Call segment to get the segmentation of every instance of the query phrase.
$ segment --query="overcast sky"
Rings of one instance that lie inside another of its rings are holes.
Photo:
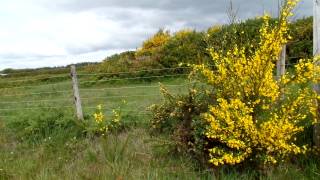
[[[49,66],[57,66],[66,65],[71,63],[91,61],[100,61],[105,57],[122,51],[135,49],[141,45],[142,41],[153,34],[160,28],[164,28],[173,31],[177,31],[183,28],[193,28],[198,30],[202,30],[215,24],[220,24],[228,22],[226,11],[230,0],[112,0],[0,0],[0,70],[6,68],[29,68]],[[238,8],[238,18],[245,19],[258,15],[262,15],[265,10],[276,15],[278,0],[234,0],[234,6]],[[312,15],[312,0],[302,0],[298,6],[296,11],[297,17],[309,16]]]

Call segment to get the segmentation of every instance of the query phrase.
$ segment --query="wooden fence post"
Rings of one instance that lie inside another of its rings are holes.
[[[277,62],[277,80],[280,81],[282,76],[285,75],[285,71],[286,59],[286,45],[284,45],[280,54],[279,59]]]
[[[76,69],[75,65],[71,65],[71,74],[73,87],[74,99],[75,106],[78,120],[82,120],[84,119],[83,114],[81,102],[79,90],[78,84],[78,80],[77,76]]]
[[[318,0],[312,0],[314,1],[314,5],[313,24],[313,52],[314,58],[320,56],[320,11],[320,1]],[[313,139],[314,145],[318,148],[320,148],[320,111],[319,104],[316,100],[317,106],[317,120],[314,126],[313,133]],[[320,92],[320,85],[318,84],[314,84],[313,89],[314,87],[314,91],[316,91],[319,96]],[[315,66],[320,66],[319,61],[315,60],[314,63]],[[319,76],[319,74],[315,74],[315,76]]]

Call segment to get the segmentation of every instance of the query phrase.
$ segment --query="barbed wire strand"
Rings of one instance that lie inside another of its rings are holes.
[[[122,102],[118,103],[120,102],[116,103],[108,103],[108,105],[112,105],[113,106],[118,105],[116,106],[123,105],[130,105],[135,104],[139,103],[137,102],[141,100],[138,99],[136,100],[132,100],[129,102],[122,103],[124,102]],[[26,107],[30,108],[34,108],[32,107],[38,108],[39,106],[39,104],[34,105],[36,106],[29,106],[29,105]],[[103,103],[101,103],[105,106],[107,106],[107,104]],[[88,108],[85,106],[83,106],[83,108]],[[90,107],[91,109],[93,108],[97,108],[95,107]],[[16,104],[16,102],[15,102],[11,104]]]
[[[7,81],[8,80],[7,79],[10,79],[8,78],[6,79],[5,78],[0,79],[1,80],[6,80],[3,82],[0,81],[0,83],[9,83],[24,82],[37,81],[42,80],[53,79],[57,78],[70,77],[70,75],[61,75],[59,76],[44,77],[40,78],[28,79],[27,78],[14,80]]]
[[[148,86],[126,86],[114,88],[105,88],[97,89],[83,88],[79,90],[83,92],[90,91],[101,91],[112,90],[127,89],[131,89],[148,88],[156,88],[160,86],[158,85],[153,85],[155,86],[150,85]],[[5,97],[13,97],[20,96],[37,95],[48,94],[67,93],[71,93],[74,91],[70,90],[65,90],[67,91],[52,91],[44,92],[30,93],[16,94],[7,95],[5,94],[0,96]],[[189,82],[191,83],[186,83],[181,85],[177,84],[163,84],[164,86],[169,87],[181,87],[193,84],[195,82]]]
[[[167,70],[185,69],[192,69],[192,67],[175,67],[173,68],[162,68],[156,69],[142,70],[127,72],[123,72],[107,73],[96,73],[80,74],[82,73],[76,75],[80,76],[91,76],[106,75],[114,75],[129,74],[135,73],[146,72],[158,71]]]
[[[4,88],[0,88],[0,91],[3,90],[20,89],[31,88],[37,87],[41,87],[52,86],[57,85],[70,84],[71,86],[71,80],[69,83],[69,81],[67,82],[61,82],[57,83],[43,84],[38,85],[26,86],[16,86]]]
[[[47,109],[55,109],[68,108],[72,108],[72,109],[76,107],[73,106],[47,106],[43,107],[33,107],[25,108],[27,107],[19,108],[8,108],[0,109],[0,111],[8,111],[25,110],[30,110]],[[136,110],[123,109],[119,111],[126,112],[133,112]],[[97,107],[84,107],[84,109],[97,109]],[[139,112],[148,112],[150,111],[143,110],[139,110]],[[112,110],[106,111],[104,112],[113,112],[113,108]]]
[[[96,73],[92,74],[94,73],[84,74],[78,73],[77,75],[83,76],[90,75],[106,75],[123,74],[128,74],[138,72],[155,71],[162,70],[179,69],[192,69],[192,67],[173,67],[171,68],[159,68],[155,69],[141,70],[134,71],[128,72],[122,72],[106,73]],[[8,73],[7,76],[21,75],[22,74],[27,75],[29,74],[34,75],[34,72],[20,72],[18,73]],[[66,74],[66,72],[62,72],[64,73],[59,73],[62,74]],[[44,74],[47,75],[51,75],[49,74]],[[40,75],[42,74],[38,74],[36,75]],[[7,77],[5,76],[4,76],[5,78]],[[66,70],[68,69],[63,69]]]
[[[157,85],[153,85],[155,86],[150,85],[148,86],[128,86],[113,88],[104,88],[98,89],[94,89],[84,88],[79,90],[83,92],[90,91],[97,91],[114,90],[127,89],[131,89],[148,88],[158,88],[161,86]],[[181,87],[186,86],[194,83],[187,83],[180,85],[176,84],[170,85],[163,84],[164,86],[169,87]]]
[[[188,74],[174,74],[176,75],[171,75],[153,76],[140,77],[128,78],[112,78],[105,80],[87,81],[79,82],[79,84],[84,83],[91,83],[106,82],[113,81],[128,80],[141,79],[158,78],[170,77],[185,76],[190,75]],[[44,84],[28,86],[17,86],[2,88],[0,88],[0,90],[18,89],[30,88],[37,87],[49,86],[58,85],[67,84],[71,84],[71,80],[70,82],[62,82],[56,83]]]
[[[71,100],[72,97],[68,97],[71,99],[63,99],[47,100],[38,100],[20,101],[0,101],[0,104],[13,104],[26,103],[30,103],[49,102],[56,102],[65,101],[69,101]],[[125,95],[117,96],[99,97],[86,97],[80,98],[85,100],[88,99],[104,99],[115,98],[119,98],[124,97],[122,98],[135,97],[145,97],[156,96],[160,94],[154,94],[148,95],[140,94],[138,95]],[[185,83],[187,84],[179,85],[165,85],[168,87],[182,87],[192,83]],[[101,91],[109,89],[123,89],[121,88],[106,88],[102,89],[91,89],[89,90],[96,91]],[[146,88],[151,87],[149,86],[141,86],[129,87],[129,86],[125,88]],[[57,93],[55,92],[43,92],[41,93],[32,93],[35,94],[40,94],[53,93]],[[59,91],[62,92],[73,92],[71,91]],[[3,95],[6,96],[17,96],[15,95]],[[158,87],[160,86],[150,86],[152,87]],[[29,95],[31,95],[30,93]]]
[[[0,104],[12,104],[27,103],[37,103],[41,102],[39,103],[44,102],[61,102],[61,101],[65,102],[72,101],[72,97],[68,97],[71,99],[65,99],[67,98],[62,99],[48,100],[34,100],[30,101],[32,100],[28,101],[12,101],[8,102],[10,101],[6,102],[0,101]]]
[[[151,114],[149,113],[130,113],[130,115],[135,116],[151,116]],[[16,115],[10,115],[2,116],[1,114],[0,118],[7,118],[16,117]],[[138,122],[141,123],[139,121],[135,121],[133,122]],[[125,119],[124,121],[126,121]]]
[[[67,94],[65,93],[70,93],[74,91],[71,90],[68,90],[64,91],[53,91],[49,92],[51,91],[45,92],[31,93],[19,94],[3,95],[0,96],[4,97],[8,97],[23,96],[35,95],[50,94],[64,93]]]
[[[122,98],[135,97],[146,97],[157,96],[161,94],[159,93],[155,94],[146,94],[128,95],[115,96],[99,97],[86,97],[80,98],[84,100],[97,99],[106,99],[119,98],[124,97]],[[68,97],[71,99],[65,99],[67,98],[62,99],[48,100],[50,99],[43,100],[39,100],[21,101],[11,101],[3,102],[5,101],[0,101],[0,104],[12,104],[27,103],[31,103],[48,102],[58,102],[65,101],[63,102],[71,101],[73,97]]]
[[[111,78],[106,80],[90,81],[85,81],[81,82],[80,80],[79,84],[84,83],[96,83],[105,82],[114,81],[129,80],[143,79],[158,78],[173,77],[182,76],[186,76],[190,74],[177,74],[175,75],[170,75],[154,76],[141,77],[127,78]]]
[[[76,75],[80,76],[90,76],[107,75],[113,75],[130,74],[144,72],[161,71],[169,70],[186,69],[193,69],[193,67],[174,67],[172,68],[160,68],[156,69],[140,70],[128,72],[122,72],[106,73],[94,73],[80,74],[82,73]],[[205,65],[205,67],[216,67],[213,65]]]
[[[114,75],[129,74],[143,72],[161,71],[168,70],[185,69],[193,69],[193,67],[173,67],[171,68],[163,68],[151,69],[139,70],[128,72],[129,71],[124,72],[120,72],[104,73],[88,73],[86,74],[78,73],[77,76],[89,76],[106,75]],[[14,78],[18,80],[16,81],[11,81],[11,82],[28,81],[35,80],[39,80],[51,78],[67,77],[70,75],[67,73],[60,73],[65,75],[60,75],[44,77],[41,78],[27,79],[24,78],[22,79]],[[8,77],[4,76],[4,78],[0,78],[1,79],[5,80],[6,79],[12,78],[13,77]],[[206,67],[215,67],[212,65],[206,65]],[[11,73],[11,75],[9,72],[8,76],[13,75],[15,75]],[[44,74],[47,75],[51,75],[49,74]],[[26,73],[22,73],[20,74],[24,74]],[[37,75],[35,76],[39,76],[41,75]],[[32,73],[31,71],[30,73]]]
[[[0,111],[9,111],[24,110],[28,110],[43,109],[54,109],[69,108],[74,108],[74,106],[58,106],[60,107],[56,106],[45,106],[43,107],[38,107],[22,108],[10,108],[0,109]]]
[[[169,77],[186,76],[190,74],[175,74],[173,75],[168,75],[150,76],[142,77],[124,78],[112,78],[105,80],[87,81],[79,82],[82,83],[89,83],[104,82],[122,80],[130,80],[139,79],[158,78]],[[38,85],[26,86],[16,86],[4,88],[0,88],[0,90],[17,89],[30,88],[35,87],[48,86],[57,85],[68,84],[70,83],[71,85],[71,82],[60,82],[58,83],[42,84]],[[136,71],[134,72],[139,72],[157,70],[161,70],[176,69],[180,69],[178,68],[163,68],[161,69],[152,69],[148,70]],[[87,75],[99,75],[97,74],[79,74],[76,76]],[[130,73],[128,72],[119,72],[118,74],[125,73]],[[182,68],[192,68],[190,67],[179,67]],[[213,67],[209,65],[208,65],[207,67]],[[100,73],[103,74],[109,74],[107,73]],[[112,74],[116,74],[118,73],[110,73]]]
[[[38,72],[36,69],[36,73],[34,70],[28,70],[30,71],[22,72],[9,72],[4,74],[7,74],[8,76],[13,75],[17,75],[26,74],[30,74],[34,75],[35,74],[39,74],[39,70]],[[61,73],[59,74],[64,73],[71,71],[69,69],[71,68],[61,68],[57,67],[59,68],[54,69],[58,71],[59,71],[60,69]],[[44,72],[40,72],[40,73],[45,74],[55,74],[56,72],[53,73],[52,69],[51,71],[50,69],[48,73],[48,70],[41,70]],[[65,71],[67,72],[62,72],[64,71]],[[61,71],[62,69],[63,71]]]
[[[106,99],[121,98],[136,97],[146,97],[159,96],[160,94],[159,92],[158,94],[154,94],[144,95],[143,94],[139,95],[126,95],[116,96],[100,97],[86,97],[80,99],[84,100],[88,100],[101,99]]]

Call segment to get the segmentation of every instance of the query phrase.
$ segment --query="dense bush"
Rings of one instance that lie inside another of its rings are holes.
[[[86,71],[90,73],[94,73],[98,72],[103,74],[97,76],[95,79],[100,80],[104,78],[113,78],[140,77],[154,75],[160,75],[165,73],[167,71],[151,71],[154,69],[162,69],[163,67],[159,62],[146,58],[148,59],[140,60],[136,59],[135,52],[131,51],[127,51],[129,52],[124,52],[120,54],[117,54],[107,58],[100,64],[95,65],[91,65],[86,68]]]
[[[229,50],[222,51],[213,47],[209,50],[216,68],[213,69],[205,65],[194,65],[194,72],[190,74],[190,78],[205,85],[191,89],[189,95],[174,97],[164,90],[165,100],[164,104],[153,106],[154,117],[152,121],[155,131],[167,131],[173,134],[172,137],[178,149],[193,153],[199,160],[204,159],[212,165],[216,166],[242,164],[260,165],[275,164],[289,159],[295,155],[306,153],[311,144],[311,140],[301,142],[301,135],[305,133],[305,129],[310,129],[316,116],[315,98],[317,97],[309,83],[313,80],[313,73],[319,70],[314,68],[311,61],[302,60],[295,68],[295,73],[291,75],[287,74],[278,82],[274,80],[273,71],[283,44],[287,44],[289,37],[287,20],[295,4],[295,0],[288,0],[283,9],[280,21],[274,26],[270,24],[270,17],[264,16],[262,25],[259,30],[260,42],[255,43],[251,46],[242,46],[235,41],[230,44]],[[299,90],[295,89],[298,85]]]
[[[174,67],[178,67],[179,64],[200,64],[205,63],[209,60],[209,56],[206,50],[207,46],[204,40],[204,34],[200,32],[197,32],[193,30],[181,30],[174,34],[163,46],[160,52],[160,56],[159,63],[163,66],[167,68]]]
[[[307,18],[300,19],[291,24],[290,25],[290,33],[292,37],[292,40],[288,43],[287,47],[287,51],[289,60],[289,62],[294,63],[296,63],[298,59],[305,58],[311,58],[313,54],[312,51],[313,51],[312,47],[313,47],[313,17],[309,17]]]
[[[263,19],[261,18],[257,18],[253,19],[249,19],[243,22],[227,25],[210,27],[207,31],[206,41],[208,46],[224,53],[228,52],[232,48],[231,44],[237,44],[242,46],[240,47],[245,47],[246,50],[252,49],[253,47],[257,47],[257,46],[260,41],[259,29],[263,23]],[[274,24],[274,20],[272,20],[272,24]],[[248,54],[251,52],[245,52]]]
[[[156,34],[147,40],[143,42],[143,44],[141,48],[137,50],[136,55],[138,59],[144,59],[149,57],[153,58],[151,59],[159,60],[159,54],[163,46],[167,43],[171,36],[169,31],[165,31],[162,29],[160,29]]]
[[[212,104],[214,100],[211,96],[206,87],[199,84],[195,84],[190,86],[187,94],[182,94],[174,95],[169,92],[164,86],[161,86],[161,92],[164,97],[163,103],[159,104],[155,104],[150,107],[150,109],[153,113],[151,123],[151,131],[153,135],[162,134],[169,134],[172,141],[171,146],[171,150],[178,153],[189,154],[193,156],[198,160],[205,164],[207,163],[208,155],[203,151],[205,147],[205,139],[202,132],[205,130],[205,123],[199,119],[201,114],[207,112],[209,104]]]
[[[230,44],[241,44],[242,47],[245,46],[247,51],[255,47],[258,47],[260,40],[260,35],[259,31],[262,24],[263,24],[263,20],[260,16],[259,18],[251,19],[242,22],[229,25],[217,26],[210,27],[207,31],[208,34],[206,38],[205,38],[208,45],[210,47],[226,52],[231,49]],[[292,38],[288,41],[287,48],[287,53],[288,63],[296,63],[299,59],[304,58],[312,58],[312,28],[313,30],[312,16],[307,18],[302,18],[290,23],[289,27],[288,32]],[[275,27],[277,24],[278,20],[274,18],[270,20],[270,26]],[[250,52],[246,52],[247,54]]]

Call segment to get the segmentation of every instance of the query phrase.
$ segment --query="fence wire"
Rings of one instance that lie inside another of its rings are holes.
[[[85,83],[96,83],[107,82],[114,81],[131,80],[147,79],[158,78],[175,77],[183,76],[187,76],[190,74],[178,74],[174,75],[170,75],[154,76],[139,77],[125,78],[110,78],[105,80],[91,81],[85,81],[78,83],[81,85]]]
[[[41,100],[25,101],[10,101],[6,102],[0,101],[0,104],[13,104],[28,103],[35,103],[50,102],[66,102],[70,101],[72,102],[71,96],[70,99],[64,99],[66,98],[62,99],[57,99],[51,100],[49,99]]]
[[[82,88],[81,91],[83,92],[90,91],[88,92],[93,91],[99,91],[114,90],[131,89],[148,88],[158,88],[161,86],[157,85],[151,85],[147,86],[128,86],[113,88],[106,88],[96,89]],[[168,85],[164,84],[164,86],[169,87],[184,87],[188,85],[190,85],[193,83],[187,83],[178,85],[177,84],[173,85]]]
[[[53,76],[29,79],[18,79],[10,80],[3,82],[0,81],[0,85],[5,83],[5,86],[0,87],[0,99],[5,98],[9,98],[6,101],[0,100],[0,119],[14,117],[16,113],[15,111],[26,110],[38,110],[61,109],[75,109],[72,96],[60,97],[68,94],[69,96],[73,92],[71,79],[65,79],[61,82],[49,83],[41,82],[43,80],[69,77],[66,75],[57,75]],[[145,89],[159,88],[160,85],[149,84],[151,85],[122,86],[118,84],[116,87],[101,87],[101,83],[98,88],[92,88],[80,87],[80,93],[84,93],[84,97],[80,95],[83,102],[83,111],[93,111],[97,109],[96,104],[92,107],[93,103],[98,103],[97,101],[101,100],[116,99],[111,102],[102,102],[103,106],[119,106],[124,98],[127,102],[122,106],[133,105],[135,108],[127,109],[121,109],[121,112],[128,113],[127,115],[138,116],[150,116],[151,112],[146,110],[149,105],[152,101],[143,101],[141,106],[136,106],[139,102],[145,98],[158,99],[153,101],[158,101],[160,96],[159,90],[157,93],[144,92]],[[185,77],[190,74],[184,74],[176,72],[176,74],[160,75],[137,77],[124,77],[122,78],[118,77],[99,80],[89,80],[84,77],[88,76],[113,75],[129,74],[142,72],[161,71],[191,69],[191,67],[180,67],[176,68],[168,68],[145,70],[130,72],[108,73],[104,73],[78,74],[79,78],[79,86],[88,83],[99,83],[112,81],[131,80],[141,80],[145,79],[156,80],[173,77]],[[183,87],[187,87],[193,83],[191,82],[178,84],[179,83],[169,84],[164,83],[163,86],[175,88]],[[110,91],[120,93],[120,90],[129,90],[129,94],[113,95],[106,95],[100,93],[106,93]],[[18,82],[38,81],[41,83],[46,83],[44,84],[26,85]],[[111,110],[116,108],[109,107],[104,109],[104,113],[111,112]],[[46,87],[53,88],[54,90],[41,91],[41,89]],[[60,98],[51,99],[47,98],[55,96]],[[36,99],[28,99],[31,97],[39,97]],[[20,100],[16,100],[16,97],[21,97]],[[136,91],[141,92],[142,93],[131,93]],[[0,80],[7,80],[5,77]],[[10,83],[18,83],[16,84],[10,85]],[[89,93],[93,93],[89,97]],[[128,100],[132,97],[132,101]],[[57,103],[64,103],[60,105]]]
[[[110,73],[98,73],[82,74],[76,74],[79,76],[94,76],[111,75],[121,75],[128,74],[139,73],[146,72],[163,71],[174,70],[183,69],[181,70],[186,69],[192,69],[192,67],[176,67],[172,68],[161,68],[157,69],[141,70],[128,72],[124,72]]]
[[[150,116],[151,112],[146,110],[146,108],[151,102],[140,102],[146,98],[155,98],[153,102],[157,103],[161,97],[159,92],[150,94],[144,93],[132,94],[132,91],[142,90],[154,88],[158,88],[161,86],[150,84],[151,85],[130,86],[126,85],[122,86],[110,84],[107,86],[115,86],[117,87],[87,88],[88,84],[92,86],[106,82],[123,81],[140,80],[156,80],[170,78],[187,77],[193,68],[191,67],[175,67],[173,68],[165,68],[142,70],[128,72],[106,73],[77,73],[80,89],[80,94],[82,102],[84,112],[88,113],[92,113],[98,108],[92,103],[98,103],[98,100],[119,99],[119,102],[103,102],[103,106],[119,106],[124,97],[128,102],[124,105],[129,105],[138,104],[138,100],[141,106],[135,106],[131,109],[121,109],[121,112],[129,113],[125,115],[136,116]],[[0,119],[11,118],[16,116],[16,111],[25,110],[45,110],[56,109],[71,110],[75,108],[72,96],[60,97],[73,92],[72,87],[71,76],[66,73],[60,73],[63,75],[53,75],[47,74],[32,78],[12,78],[10,73],[8,77],[0,78],[0,114]],[[130,90],[130,94],[116,95],[101,95],[97,93],[105,93],[109,91],[119,91],[122,90]],[[186,87],[195,83],[193,82],[187,82],[189,83],[175,84],[162,84],[166,87]],[[144,73],[146,72],[169,73],[166,75],[153,75],[139,76],[139,73]],[[104,108],[103,109],[105,113],[112,112],[112,107]],[[24,100],[32,96],[42,96],[38,99]],[[293,67],[298,63],[287,63],[285,67]],[[14,99],[11,101],[1,101],[5,97]],[[54,95],[60,98],[48,99],[48,96],[52,96]],[[26,85],[27,82],[38,83],[42,84]],[[39,88],[46,88],[48,87],[54,90],[42,90]],[[49,82],[53,80],[56,79],[63,82]],[[23,97],[21,101],[14,97]],[[121,77],[121,75],[127,75],[130,77]],[[89,97],[88,93],[93,93]],[[65,103],[60,105],[56,103]],[[130,98],[135,100],[129,101]],[[81,96],[82,92],[85,96]],[[14,105],[16,107],[9,107]],[[214,67],[209,65],[208,67]]]
[[[29,78],[13,80],[8,81],[6,80],[8,79],[0,79],[1,80],[5,80],[7,81],[2,82],[0,80],[0,83],[7,83],[5,84],[10,83],[25,82],[38,81],[42,81],[52,79],[63,78],[67,78],[71,76],[68,75],[63,75],[59,76],[51,76],[47,77],[35,78],[32,79],[31,77],[31,79]]]
[[[67,85],[67,84],[71,85],[71,82],[61,82],[59,83],[53,83],[38,85],[22,86],[12,86],[4,88],[0,88],[0,92],[1,90],[5,90],[20,89],[34,88],[37,87],[45,87],[59,85]]]
[[[5,95],[7,94],[3,95],[0,96],[4,97],[9,97],[24,96],[28,96],[37,95],[41,95],[56,94],[63,94],[72,93],[72,90],[67,90],[65,91],[53,91],[43,92],[31,93],[17,94]]]

